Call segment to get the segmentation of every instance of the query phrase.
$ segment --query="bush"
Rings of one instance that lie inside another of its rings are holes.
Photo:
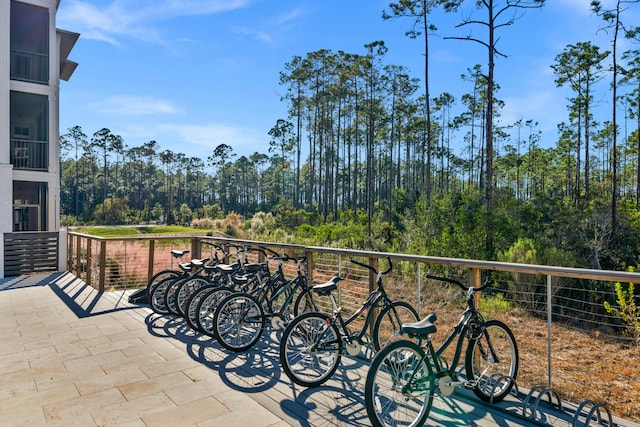
[[[636,304],[634,291],[635,291],[634,283],[629,283],[627,289],[624,289],[622,284],[618,282],[615,283],[616,302],[619,307],[614,307],[608,302],[604,302],[605,310],[610,314],[612,314],[620,318],[626,328],[626,332],[630,335],[637,345],[640,345],[640,308]]]

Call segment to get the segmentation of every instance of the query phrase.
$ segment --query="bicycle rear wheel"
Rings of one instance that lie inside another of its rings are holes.
[[[434,379],[431,368],[423,349],[413,342],[404,340],[391,343],[378,353],[374,358],[367,374],[365,385],[365,403],[368,416],[374,427],[400,426],[415,427],[423,425],[430,411],[433,401]]]
[[[304,313],[314,311],[318,311],[317,307],[313,299],[313,295],[312,291],[308,289],[305,289],[297,295],[294,307],[294,316],[298,316]]]
[[[329,379],[337,368],[341,358],[341,336],[336,326],[330,321],[330,317],[322,313],[309,312],[301,315],[293,320],[284,331],[281,340],[279,354],[282,367],[287,376],[296,384],[307,387],[314,387],[320,385]]]
[[[408,303],[401,301],[395,301],[388,306],[381,310],[376,319],[373,331],[373,340],[374,348],[377,352],[391,343],[402,339],[402,333],[401,328],[402,324],[416,322],[420,320],[417,311]]]
[[[245,351],[252,347],[260,338],[263,332],[264,320],[263,310],[260,303],[251,295],[244,293],[234,293],[221,300],[215,312],[213,324],[215,325],[214,331],[215,337],[222,346],[233,352],[240,352]]]
[[[497,402],[503,400],[513,387],[518,370],[518,349],[513,333],[505,324],[497,320],[490,320],[484,322],[478,331],[479,337],[471,337],[466,351],[465,362],[465,368],[468,380],[475,382],[474,392],[481,400]]]

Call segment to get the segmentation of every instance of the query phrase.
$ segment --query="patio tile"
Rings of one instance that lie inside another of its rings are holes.
[[[207,397],[202,399],[189,402],[173,408],[163,410],[150,415],[141,417],[145,423],[150,426],[164,426],[171,427],[181,425],[193,425],[207,420],[218,421],[220,416],[225,414],[229,414],[230,410],[223,405],[213,397]],[[239,423],[235,425],[247,425]],[[222,422],[216,425],[223,425]]]

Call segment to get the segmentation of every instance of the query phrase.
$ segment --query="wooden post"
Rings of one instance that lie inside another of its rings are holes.
[[[155,240],[150,240],[149,243],[148,262],[147,283],[149,282],[154,273],[154,266],[155,244]]]
[[[472,286],[476,288],[481,287],[482,283],[481,282],[481,270],[476,268],[469,269],[469,282],[470,286]],[[474,306],[477,310],[480,308],[480,304],[481,292],[474,292]]]
[[[103,293],[105,289],[106,275],[106,240],[100,240],[100,258],[99,266],[100,264],[99,277],[99,284],[98,291]]]
[[[191,249],[192,259],[201,259],[201,247],[200,240],[198,237],[194,237],[191,241]]]
[[[76,277],[81,278],[82,269],[81,266],[81,244],[82,238],[81,240],[80,236],[76,236]]]
[[[87,239],[86,260],[86,276],[85,280],[88,285],[92,285],[91,267],[92,261],[92,241],[89,239]]]
[[[313,252],[311,251],[305,251],[306,260],[307,264],[307,275],[308,283],[310,286],[313,282],[313,278],[314,264]]]

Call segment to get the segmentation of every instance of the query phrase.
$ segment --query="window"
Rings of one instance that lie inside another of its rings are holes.
[[[28,140],[30,139],[30,135],[29,128],[27,127],[18,126],[14,126],[14,130],[13,139],[19,139]]]

